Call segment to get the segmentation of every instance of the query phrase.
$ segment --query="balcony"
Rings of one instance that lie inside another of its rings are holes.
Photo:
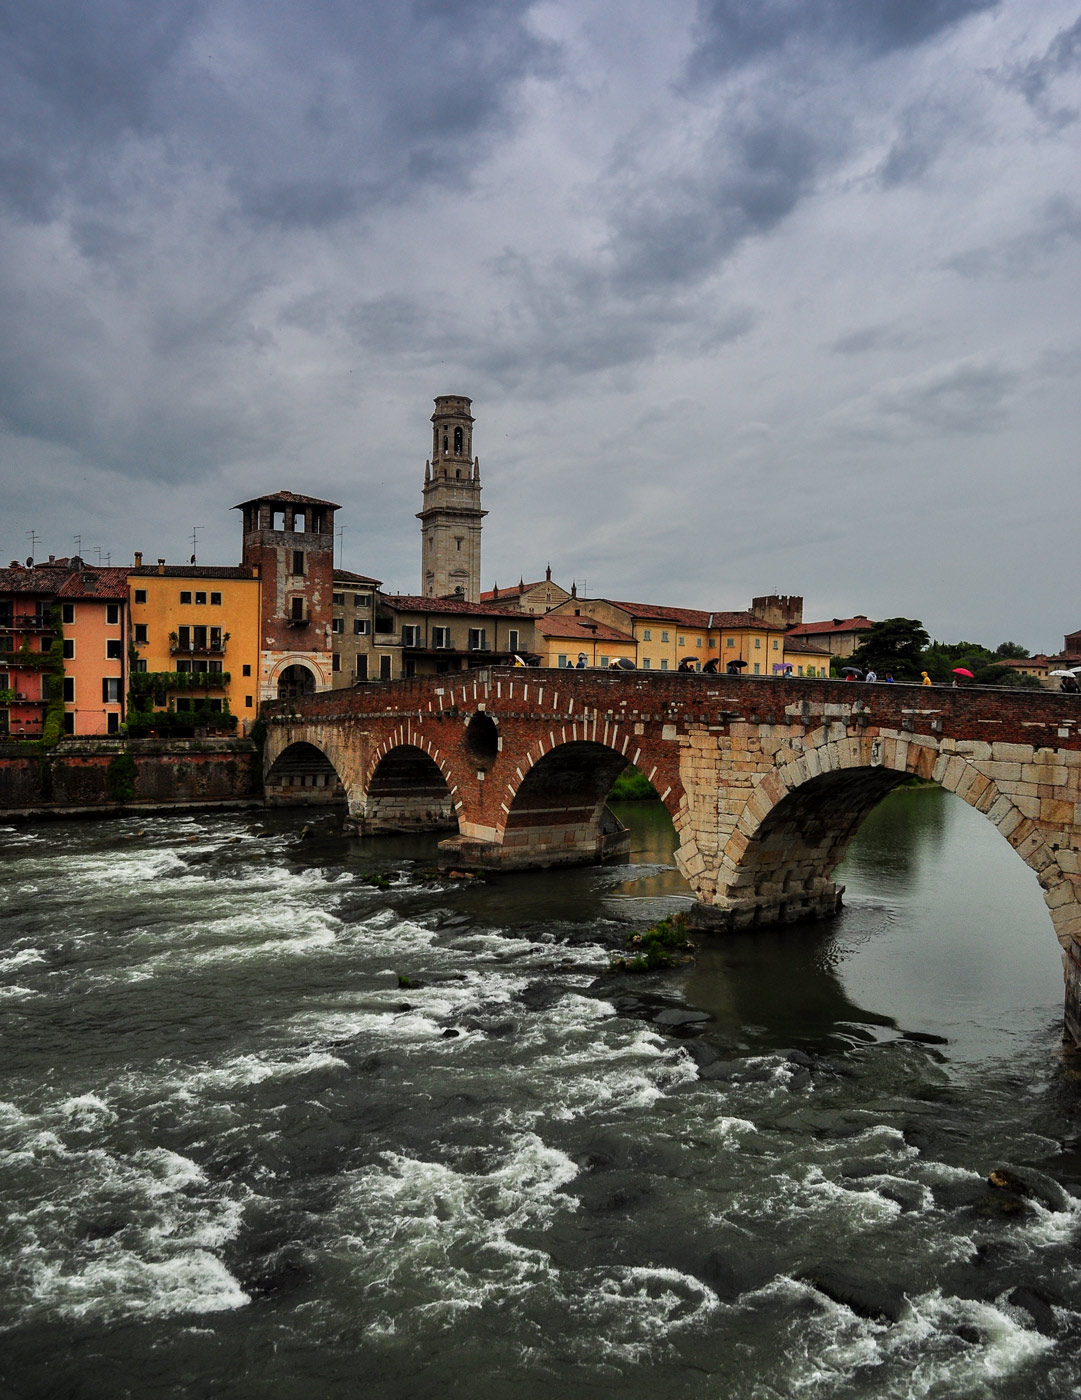
[[[216,629],[192,629],[181,629],[181,634],[169,633],[170,656],[194,657],[207,656],[223,656],[227,649],[229,633],[221,633]],[[188,635],[183,635],[186,630]]]
[[[0,630],[23,632],[54,632],[54,626],[49,616],[45,614],[30,613],[32,614],[6,614],[0,615]]]

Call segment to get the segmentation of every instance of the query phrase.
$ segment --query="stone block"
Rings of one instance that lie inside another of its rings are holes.
[[[1060,825],[1073,825],[1075,813],[1075,803],[1051,798],[1042,798],[1040,802],[1039,816],[1041,821],[1049,824]]]
[[[979,770],[999,784],[1020,782],[1021,778],[1021,762],[995,761],[979,764]]]
[[[992,746],[992,759],[997,762],[1018,763],[1027,763],[1032,761],[1034,750],[1031,745],[1020,744],[998,741],[993,741]]]

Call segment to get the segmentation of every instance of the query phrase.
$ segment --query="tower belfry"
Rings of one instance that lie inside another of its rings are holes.
[[[422,528],[421,594],[433,597],[458,597],[471,603],[480,600],[482,521],[487,512],[480,507],[481,489],[479,459],[472,456],[472,429],[471,400],[465,396],[437,396],[431,421],[433,425],[432,455],[425,465],[422,511],[417,514]]]

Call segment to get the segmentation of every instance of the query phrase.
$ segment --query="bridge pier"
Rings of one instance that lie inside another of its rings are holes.
[[[562,823],[545,826],[508,825],[501,842],[462,834],[439,842],[439,863],[445,867],[452,866],[471,870],[500,869],[508,870],[547,869],[555,866],[593,864],[604,860],[629,855],[631,835],[606,806],[595,821],[591,812],[575,824]]]
[[[721,896],[713,903],[696,902],[687,916],[689,926],[706,933],[726,933],[773,925],[834,918],[842,908],[844,887],[829,880],[821,880],[816,889],[732,897]]]

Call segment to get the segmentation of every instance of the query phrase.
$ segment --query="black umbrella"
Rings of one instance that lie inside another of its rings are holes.
[[[853,674],[858,676],[863,674],[859,667],[848,666],[843,668],[843,673],[848,674]]]
[[[732,672],[737,671],[747,666],[747,661],[740,659],[734,659],[736,660],[729,661],[726,666],[726,672]]]
[[[620,657],[611,663],[610,669],[636,669],[635,662],[627,657]]]

